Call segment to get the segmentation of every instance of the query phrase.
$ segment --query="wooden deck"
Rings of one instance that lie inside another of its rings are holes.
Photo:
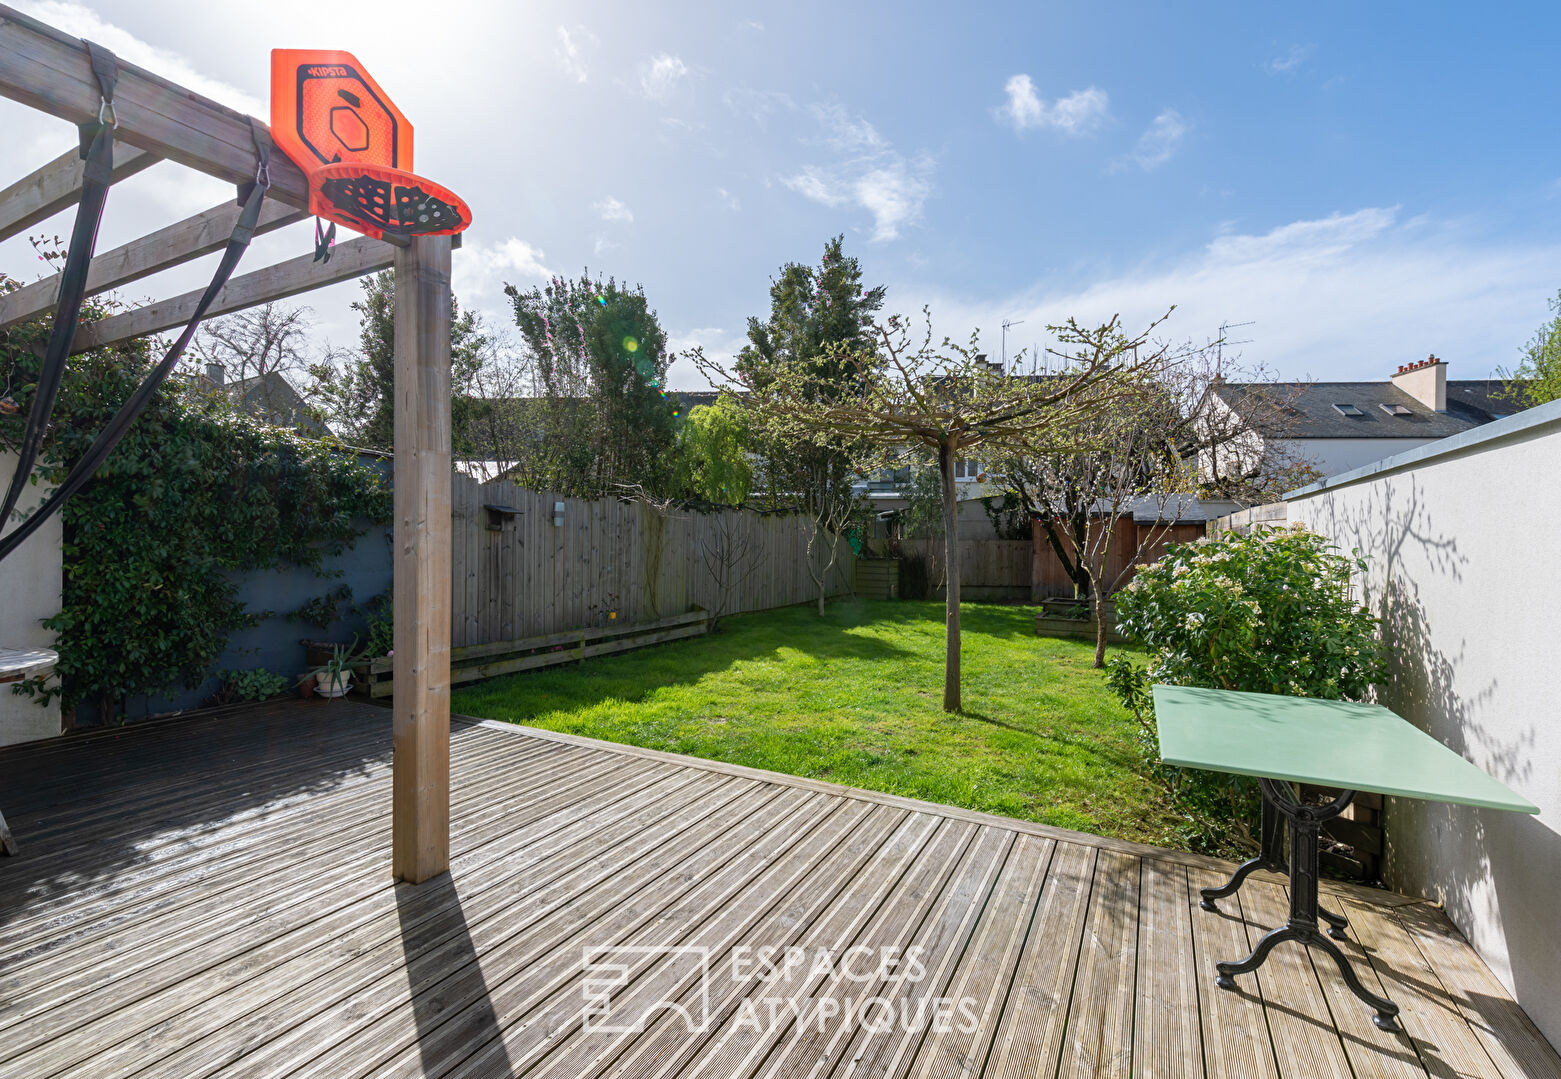
[[[1370,981],[1402,1005],[1406,1036],[1379,1033],[1331,967],[1285,948],[1237,994],[1213,988],[1212,962],[1244,955],[1262,927],[1282,922],[1286,899],[1278,882],[1250,883],[1223,916],[1198,910],[1195,890],[1229,870],[1215,862],[810,781],[497,725],[460,723],[453,734],[453,872],[416,888],[389,883],[389,713],[353,702],[298,703],[162,722],[0,752],[0,801],[22,853],[0,861],[0,1077],[178,1077],[607,1076],[1252,1077],[1561,1077],[1561,1060],[1436,909],[1382,893],[1329,888],[1353,922],[1348,950]],[[585,1030],[585,948],[616,945],[624,983],[608,987],[612,1022],[648,1015],[643,1031]],[[767,981],[735,977],[729,961],[754,946],[795,947],[804,960]],[[915,946],[915,961],[879,970],[871,957]],[[681,1003],[698,1021],[692,1034],[685,1018],[653,1002]],[[708,995],[700,994],[702,956],[712,964]]]

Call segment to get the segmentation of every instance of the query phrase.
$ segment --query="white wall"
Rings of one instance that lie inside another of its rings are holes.
[[[1343,549],[1358,548],[1369,567],[1362,580],[1371,607],[1382,619],[1391,662],[1390,678],[1378,699],[1543,808],[1537,817],[1396,798],[1387,800],[1384,880],[1398,890],[1443,901],[1449,914],[1554,1045],[1561,1041],[1561,914],[1561,572],[1556,536],[1561,524],[1561,402],[1556,402],[1409,453],[1356,475],[1336,477],[1290,495],[1289,517],[1331,538]]]
[[[1288,440],[1288,445],[1296,447],[1296,456],[1307,458],[1324,477],[1335,476],[1431,443],[1433,439],[1406,439],[1317,438]]]
[[[29,648],[52,648],[55,634],[39,625],[40,620],[58,613],[61,605],[61,524],[57,514],[0,564],[0,647]],[[61,732],[58,700],[41,707],[34,699],[14,694],[11,685],[0,685],[0,745],[55,736]],[[8,483],[16,464],[16,455],[0,450],[0,495]],[[40,502],[47,489],[30,486],[22,497],[21,510],[29,510]],[[9,533],[14,523],[2,529]]]

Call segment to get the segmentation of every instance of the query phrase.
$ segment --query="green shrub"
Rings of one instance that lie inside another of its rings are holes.
[[[219,672],[220,687],[212,703],[230,703],[236,701],[263,701],[284,693],[291,687],[291,681],[285,676],[271,672],[263,667],[250,670],[227,670]]]
[[[1242,777],[1173,768],[1160,764],[1148,687],[1156,683],[1333,699],[1362,700],[1383,671],[1376,620],[1353,596],[1350,571],[1364,564],[1356,557],[1345,557],[1315,532],[1272,530],[1170,546],[1162,559],[1140,570],[1130,586],[1116,595],[1117,629],[1150,655],[1148,665],[1139,667],[1120,656],[1113,660],[1108,681],[1114,692],[1139,719],[1146,770],[1161,782],[1187,823],[1185,840],[1196,849],[1225,854],[1252,847],[1260,800],[1255,781]]]

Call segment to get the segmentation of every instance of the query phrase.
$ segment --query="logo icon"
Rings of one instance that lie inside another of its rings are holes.
[[[582,1026],[584,1033],[640,1033],[662,1013],[680,1016],[688,1033],[706,1032],[712,1021],[710,998],[711,956],[709,948],[692,946],[624,946],[588,946],[583,952],[583,967],[587,976],[581,985],[586,1001]],[[671,971],[676,974],[675,983],[681,985],[690,974],[696,976],[696,983],[678,994],[679,1000],[664,999],[651,990],[636,992],[631,979],[654,967],[659,985],[667,984],[662,976]]]

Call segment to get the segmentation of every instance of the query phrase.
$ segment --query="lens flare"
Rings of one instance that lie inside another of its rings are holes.
[[[639,342],[632,336],[626,336],[622,343],[625,350],[632,353],[638,350]]]
[[[601,306],[606,307],[607,303],[605,296],[599,295],[596,298],[597,301]]]

